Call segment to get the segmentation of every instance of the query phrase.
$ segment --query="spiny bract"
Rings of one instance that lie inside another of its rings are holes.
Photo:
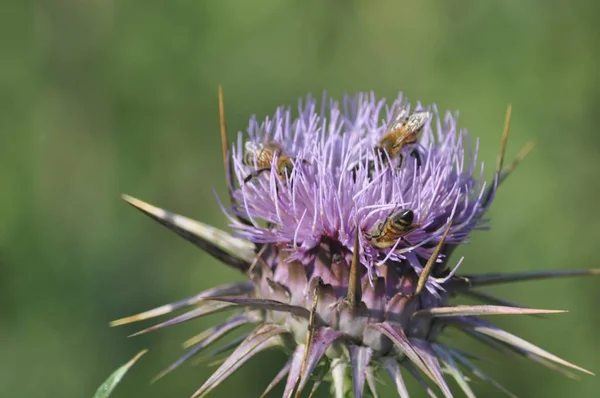
[[[461,276],[455,272],[461,262],[450,263],[449,256],[457,244],[464,243],[473,229],[484,229],[484,215],[493,200],[497,187],[525,156],[531,147],[526,147],[507,168],[502,168],[510,118],[509,106],[494,180],[487,184],[482,178],[483,167],[466,131],[457,129],[456,115],[440,116],[435,106],[411,108],[400,96],[390,104],[368,93],[344,98],[341,104],[324,97],[320,104],[310,98],[300,102],[296,119],[289,108],[280,108],[262,123],[252,118],[246,134],[239,133],[237,142],[228,149],[221,93],[220,97],[223,148],[231,206],[223,206],[236,236],[125,196],[125,200],[212,255],[247,275],[250,281],[217,287],[180,301],[113,322],[117,325],[159,316],[189,305],[191,311],[139,332],[143,333],[219,311],[232,310],[237,312],[220,325],[210,328],[187,342],[189,351],[157,377],[162,376],[234,329],[251,322],[258,325],[252,332],[213,352],[212,356],[233,349],[232,353],[193,396],[204,397],[257,352],[279,345],[292,351],[288,362],[266,389],[265,394],[285,378],[284,398],[301,394],[311,376],[315,376],[314,391],[324,378],[331,379],[335,397],[362,396],[365,382],[376,397],[375,374],[382,367],[390,375],[401,398],[409,397],[403,377],[407,371],[433,396],[436,388],[446,397],[453,397],[444,375],[452,377],[467,396],[474,397],[465,370],[511,394],[473,364],[471,356],[437,339],[447,325],[498,349],[512,351],[563,373],[570,373],[552,363],[589,373],[479,318],[483,314],[535,314],[557,312],[519,307],[476,289],[481,286],[526,279],[597,274],[597,270]],[[448,300],[458,293],[480,300],[485,305],[449,306]],[[411,113],[419,123],[412,131],[409,127]]]

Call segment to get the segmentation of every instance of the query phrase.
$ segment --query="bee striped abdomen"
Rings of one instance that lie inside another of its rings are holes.
[[[381,249],[388,248],[394,245],[398,239],[407,234],[419,226],[418,224],[413,224],[414,216],[414,212],[408,209],[404,209],[387,217],[384,221],[377,225],[372,232],[367,234],[367,237],[373,246]]]

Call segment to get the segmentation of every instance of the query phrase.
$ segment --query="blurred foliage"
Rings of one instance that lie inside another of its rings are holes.
[[[103,383],[98,389],[95,394],[93,398],[108,398],[129,370],[141,356],[143,356],[148,350],[143,350],[137,354],[129,361],[120,367],[111,374]]]
[[[239,276],[118,200],[123,191],[162,207],[226,228],[213,192],[225,198],[218,137],[217,84],[223,84],[230,137],[244,129],[252,113],[262,117],[310,92],[319,97],[323,90],[334,96],[366,89],[389,98],[401,91],[411,100],[461,112],[460,124],[480,139],[480,154],[490,176],[497,153],[506,104],[513,103],[512,134],[507,152],[510,159],[528,139],[537,141],[535,152],[503,186],[491,211],[492,231],[479,233],[456,255],[466,255],[463,273],[597,267],[594,245],[600,240],[599,194],[600,50],[600,5],[590,0],[478,1],[217,1],[61,0],[33,2],[15,0],[2,2],[0,83],[3,91],[0,151],[0,290],[0,397],[90,397],[105,376],[144,346],[152,351],[128,374],[113,397],[188,397],[215,368],[185,365],[152,386],[147,381],[182,353],[180,342],[211,324],[215,319],[200,320],[130,340],[125,337],[144,325],[108,328],[110,320],[182,298]],[[567,314],[538,318],[496,318],[497,323],[557,354],[596,372],[600,371],[598,303],[600,299],[599,279],[568,279],[515,285],[493,290],[525,305],[571,310]],[[600,390],[599,378],[585,377],[579,383],[554,374],[544,368],[463,341],[464,345],[491,359],[483,368],[521,397],[591,397]],[[234,375],[215,396],[258,397],[284,360],[283,353],[266,353]],[[475,388],[482,396],[501,396],[490,387],[478,382]],[[395,396],[389,386],[381,396]]]

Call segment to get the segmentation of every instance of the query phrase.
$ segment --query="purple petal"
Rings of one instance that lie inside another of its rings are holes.
[[[361,398],[363,394],[365,378],[366,378],[367,368],[370,362],[371,357],[373,353],[373,350],[367,347],[353,345],[349,347],[350,361],[352,372],[352,378],[354,397],[357,398]]]
[[[580,380],[579,376],[576,375],[559,366],[528,351],[504,342],[499,341],[470,329],[466,329],[461,326],[459,329],[468,335],[501,352],[510,354],[514,353],[525,357],[565,376],[576,380]]]
[[[421,357],[433,376],[433,380],[440,388],[445,397],[450,398],[454,398],[445,380],[440,366],[437,357],[434,352],[430,343],[424,340],[418,339],[410,339],[417,354]]]
[[[237,315],[217,327],[213,328],[213,333],[210,335],[203,341],[191,349],[184,355],[156,376],[151,382],[155,382],[179,366],[184,362],[208,346],[228,333],[249,322],[249,318],[244,315]]]
[[[400,367],[396,360],[391,358],[387,358],[383,364],[386,370],[391,378],[394,382],[396,389],[398,393],[401,398],[409,398],[409,394],[401,372]]]
[[[369,325],[369,327],[373,328],[387,336],[401,352],[405,355],[424,373],[434,381],[434,378],[428,367],[417,353],[409,340],[401,329],[398,329],[389,324],[384,322],[385,323],[373,324]]]
[[[331,366],[331,373],[333,381],[333,387],[335,398],[344,398],[346,395],[346,373],[347,361],[342,359],[333,359]]]
[[[244,273],[248,270],[250,264],[255,255],[254,252],[254,245],[245,240],[234,237],[225,232],[205,224],[171,212],[156,207],[133,197],[124,194],[121,198],[151,218],[165,226],[219,260]]]
[[[476,398],[475,394],[474,394],[466,380],[460,369],[449,353],[445,351],[442,347],[433,345],[434,350],[437,355],[445,365],[445,370],[451,375],[462,390],[468,398]]]
[[[526,308],[522,306],[505,299],[492,295],[486,292],[471,289],[469,290],[464,290],[459,292],[459,293],[472,298],[489,304],[510,307]]]
[[[308,379],[308,378],[319,361],[331,344],[343,335],[342,333],[333,329],[326,327],[316,330],[307,352],[306,355],[304,368],[302,373],[298,390],[302,391]]]
[[[406,362],[406,361],[401,364],[411,373],[411,374],[420,385],[425,389],[429,396],[433,398],[437,398],[437,396],[433,390],[429,387],[425,381],[414,367],[411,362]]]
[[[274,387],[282,381],[285,376],[289,373],[292,363],[292,358],[294,357],[290,357],[290,358],[284,366],[277,374],[274,378],[269,384],[265,390],[261,395],[260,398],[264,398]]]
[[[530,352],[525,351],[521,350],[519,353],[528,359],[541,365],[547,367],[547,368],[563,375],[564,376],[574,380],[581,380],[580,376],[569,371],[559,366],[552,362]]]
[[[455,347],[451,347],[447,345],[444,344],[444,345],[437,343],[437,345],[442,346],[446,351],[451,352],[449,351],[455,352],[464,357],[472,360],[479,361],[485,361],[485,359],[472,353]]]
[[[312,398],[320,386],[322,382],[327,374],[329,369],[328,363],[324,363],[321,369],[317,375],[313,377],[315,380],[308,396],[308,398]]]
[[[218,348],[211,351],[204,357],[194,363],[195,364],[199,363],[205,360],[213,358],[231,349],[238,347],[240,343],[241,343],[250,336],[250,332],[242,335],[238,337]]]
[[[128,337],[133,337],[163,328],[184,322],[193,319],[206,315],[222,311],[233,307],[232,304],[219,302],[207,302],[202,304],[197,308],[174,318],[142,330],[131,335]]]
[[[287,332],[284,328],[271,324],[262,324],[255,329],[235,350],[204,384],[193,394],[192,398],[197,398],[205,396],[236,370],[257,353],[274,346],[281,345],[281,341],[275,337]]]
[[[459,305],[460,306],[446,307],[440,307],[430,308],[418,311],[413,316],[414,318],[423,317],[444,317],[467,316],[494,315],[506,315],[529,314],[537,314],[554,313],[567,312],[560,310],[554,310],[534,309],[518,307],[510,307],[486,305],[475,306]]]
[[[290,360],[291,361],[290,368],[283,396],[283,398],[289,398],[291,397],[300,377],[302,369],[302,365],[304,354],[304,345],[298,345],[295,349]]]
[[[183,307],[193,305],[205,299],[213,296],[246,294],[252,292],[254,288],[253,284],[249,283],[231,283],[207,290],[195,295],[179,301],[158,307],[154,309],[124,318],[119,319],[111,322],[109,326],[117,326],[163,315]]]
[[[378,398],[376,383],[373,367],[368,367],[366,371],[366,378],[367,384],[373,398]]]
[[[457,350],[451,349],[449,351],[450,355],[460,362],[464,366],[475,375],[485,381],[502,391],[507,395],[512,398],[518,398],[513,394],[496,381],[490,377],[469,361],[465,356],[461,355]]]
[[[293,315],[309,319],[310,312],[306,308],[287,304],[278,301],[266,299],[230,296],[232,297],[211,297],[210,300],[220,301],[240,306],[248,307],[253,309],[257,309],[275,311],[279,311],[291,313]]]
[[[470,336],[491,347],[503,353],[512,353],[516,352],[520,354],[525,352],[522,350],[504,343],[500,342],[480,333],[473,331],[472,329],[466,328],[459,324],[459,330]]]
[[[505,283],[525,281],[549,278],[557,278],[577,276],[600,275],[600,269],[591,269],[589,270],[551,270],[507,273],[494,273],[481,275],[467,276],[466,277],[472,287],[476,287],[493,285]]]
[[[473,320],[469,318],[461,318],[461,321],[465,322],[472,329],[477,332],[497,340],[531,353],[538,356],[549,360],[570,368],[592,375],[595,375],[593,373],[587,370],[562,359],[530,343],[525,340],[481,320]]]
[[[215,326],[209,328],[187,340],[182,344],[184,348],[188,348],[197,344],[204,340],[211,338],[216,333],[222,330],[227,327],[231,324],[237,324],[241,317],[245,320],[245,323],[255,323],[261,321],[262,318],[258,313],[246,312],[242,315],[235,315],[229,318],[222,324]]]
[[[246,136],[240,134],[232,152],[231,166],[241,187],[234,192],[234,214],[247,214],[253,225],[231,223],[239,236],[257,244],[289,242],[292,260],[300,259],[321,243],[321,236],[333,237],[350,252],[358,252],[371,280],[378,276],[376,266],[382,254],[396,261],[403,260],[402,254],[390,248],[376,249],[362,234],[371,230],[393,210],[392,198],[414,212],[420,226],[410,233],[410,243],[397,241],[397,249],[412,253],[411,266],[421,269],[420,261],[431,257],[430,249],[421,245],[426,241],[437,244],[449,220],[453,224],[447,243],[454,246],[463,242],[471,230],[486,221],[481,218],[486,209],[482,206],[485,185],[481,176],[475,176],[482,168],[476,152],[469,149],[470,138],[467,133],[457,127],[456,116],[447,113],[444,123],[436,108],[432,109],[433,119],[427,121],[418,136],[422,165],[411,156],[404,156],[406,161],[401,168],[392,168],[373,151],[398,109],[410,114],[410,107],[400,96],[389,104],[387,115],[382,113],[386,101],[376,99],[373,93],[361,93],[353,97],[344,97],[342,104],[325,98],[320,113],[315,99],[309,98],[300,106],[298,118],[293,116],[291,109],[280,107],[274,116],[263,121],[251,119]],[[275,142],[292,162],[293,172],[283,178],[278,176],[275,155],[267,172],[243,184],[244,178],[258,168],[246,155],[256,158],[260,147]],[[353,244],[358,231],[360,236],[360,250],[353,250]],[[375,174],[369,172],[369,164],[374,164]],[[427,286],[428,290],[436,288],[432,281]],[[262,226],[261,220],[270,226]],[[333,283],[323,275],[327,283]]]

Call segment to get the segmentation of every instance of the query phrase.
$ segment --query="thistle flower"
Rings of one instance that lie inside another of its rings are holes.
[[[449,260],[454,247],[465,242],[473,229],[486,229],[485,215],[500,184],[532,149],[529,144],[506,169],[502,166],[511,117],[509,107],[493,182],[483,181],[483,164],[477,158],[478,141],[473,148],[468,132],[457,129],[457,115],[439,113],[435,106],[425,108],[419,103],[413,110],[401,96],[389,104],[368,93],[345,98],[339,103],[324,97],[320,104],[310,97],[299,102],[297,119],[288,108],[278,108],[273,117],[260,122],[255,117],[230,148],[227,142],[221,90],[219,94],[224,158],[231,204],[222,206],[233,230],[233,235],[124,195],[127,202],[248,277],[248,282],[227,284],[158,308],[111,323],[118,325],[160,316],[185,307],[191,310],[140,332],[144,333],[216,312],[235,311],[224,323],[206,330],[185,343],[189,351],[157,377],[163,376],[225,335],[249,323],[258,325],[254,330],[211,354],[234,350],[192,397],[204,397],[255,354],[271,347],[285,347],[293,353],[263,394],[285,379],[284,397],[299,396],[312,376],[316,379],[311,395],[324,379],[332,380],[333,395],[362,397],[365,382],[376,397],[375,372],[387,370],[401,398],[409,396],[404,380],[406,373],[413,377],[434,397],[436,388],[446,397],[453,397],[444,374],[451,376],[467,396],[474,397],[464,370],[513,395],[472,363],[472,356],[438,339],[447,325],[501,351],[511,351],[570,376],[566,368],[591,373],[479,318],[484,315],[549,313],[558,311],[523,308],[477,289],[486,285],[540,278],[598,274],[599,270],[533,272],[467,276],[457,274],[460,261]],[[454,295],[466,295],[481,301],[484,305],[452,306],[449,301]]]

